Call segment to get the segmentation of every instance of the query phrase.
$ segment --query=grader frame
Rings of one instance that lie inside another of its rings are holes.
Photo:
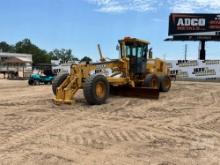
[[[150,43],[146,41],[127,37],[119,41],[120,47],[120,59],[107,61],[102,55],[100,45],[98,48],[100,55],[100,63],[73,64],[71,67],[71,73],[65,77],[61,80],[59,76],[54,82],[53,85],[53,91],[56,96],[54,100],[56,104],[60,104],[64,103],[69,104],[73,103],[74,96],[79,89],[84,89],[84,94],[86,99],[89,104],[103,104],[108,96],[109,92],[113,94],[125,96],[142,97],[157,99],[159,96],[159,89],[160,89],[158,77],[166,77],[167,82],[164,82],[166,88],[170,88],[170,82],[167,75],[168,71],[166,66],[164,62],[158,59],[152,60],[148,65],[147,60],[148,46]],[[110,69],[111,74],[107,73]]]

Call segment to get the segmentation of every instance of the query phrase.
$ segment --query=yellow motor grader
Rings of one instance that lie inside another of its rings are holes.
[[[75,93],[80,89],[82,89],[86,100],[88,104],[95,105],[99,105],[105,103],[110,94],[117,95],[125,96],[146,98],[157,99],[159,98],[159,92],[168,92],[171,86],[171,82],[168,74],[168,70],[167,66],[165,62],[159,59],[148,59],[149,50],[148,47],[150,43],[146,41],[134,38],[126,37],[120,41],[118,47],[120,54],[120,58],[115,60],[108,60],[103,57],[99,44],[98,47],[100,55],[100,62],[95,63],[73,64],[71,67],[71,74],[61,74],[57,76],[53,82],[52,87],[55,96],[54,100],[56,104],[63,104],[61,103],[71,104],[73,101]]]

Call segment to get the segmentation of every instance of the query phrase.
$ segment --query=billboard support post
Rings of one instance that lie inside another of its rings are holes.
[[[200,47],[199,60],[206,60],[206,52],[205,48],[206,42],[205,40],[201,40],[200,43]]]
[[[188,46],[189,45],[185,44],[185,60],[187,60],[187,56]]]

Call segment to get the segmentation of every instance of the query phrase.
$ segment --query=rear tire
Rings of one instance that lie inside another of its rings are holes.
[[[145,79],[144,82],[144,86],[147,87],[157,89],[159,88],[159,82],[158,77],[154,74],[148,74]]]
[[[160,89],[159,87],[160,92],[168,92],[170,90],[171,86],[171,81],[170,77],[165,75],[161,75],[160,77],[159,75]]]
[[[55,96],[57,92],[57,88],[62,84],[69,74],[68,73],[64,73],[62,74],[61,74],[55,77],[55,78],[52,83],[52,89]]]
[[[102,75],[93,75],[89,77],[85,81],[83,90],[86,101],[87,99],[88,104],[93,105],[99,105],[104,104],[109,96],[109,93],[110,89],[108,81],[106,77]]]

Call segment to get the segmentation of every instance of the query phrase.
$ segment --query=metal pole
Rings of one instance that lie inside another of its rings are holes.
[[[97,45],[97,46],[99,53],[100,57],[100,61],[103,62],[105,61],[105,58],[104,58],[102,53],[100,44]]]
[[[200,43],[200,49],[199,56],[199,60],[206,60],[206,52],[205,48],[206,44],[205,45],[206,41],[205,40],[201,40]]]
[[[185,62],[187,60],[187,56],[188,46],[189,45],[185,44]]]

